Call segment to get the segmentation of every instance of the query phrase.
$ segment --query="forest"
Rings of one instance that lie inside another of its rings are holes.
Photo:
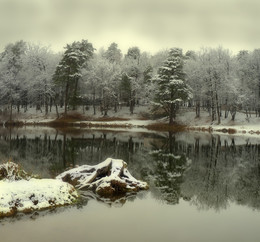
[[[229,117],[234,121],[237,111],[242,111],[248,116],[253,114],[258,117],[260,113],[259,99],[260,95],[260,48],[252,51],[242,50],[237,54],[232,54],[229,50],[222,47],[212,48],[203,48],[198,51],[189,50],[185,52],[179,48],[174,48],[167,50],[161,50],[154,54],[143,52],[138,46],[130,47],[124,55],[116,43],[111,43],[107,49],[102,48],[97,51],[93,45],[86,40],[77,41],[66,45],[63,53],[54,53],[49,47],[25,42],[21,40],[7,45],[0,55],[0,113],[8,116],[11,121],[15,112],[27,112],[28,108],[34,108],[47,115],[52,109],[56,111],[57,116],[66,115],[69,110],[87,111],[91,107],[94,115],[101,111],[103,116],[108,116],[108,111],[116,113],[120,108],[125,106],[129,107],[129,113],[133,113],[136,105],[146,105],[152,108],[151,117],[168,117],[169,123],[172,124],[180,107],[184,109],[190,107],[194,109],[194,117],[200,117],[201,108],[209,113],[211,120],[220,123],[220,117]]]

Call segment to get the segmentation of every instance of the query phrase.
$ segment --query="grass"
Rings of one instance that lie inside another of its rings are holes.
[[[128,121],[129,119],[117,117],[110,117],[106,116],[97,118],[91,118],[83,115],[76,112],[65,115],[64,114],[59,118],[58,118],[55,120],[48,123],[50,126],[55,127],[74,126],[80,127],[97,126],[103,126],[114,127],[119,125],[100,124],[84,123],[76,123],[74,122],[87,121],[94,121],[103,122],[122,121]],[[127,125],[122,125],[122,127],[125,127]]]
[[[171,125],[164,123],[153,123],[155,124],[150,124],[145,127],[149,130],[162,131],[167,131],[180,132],[185,131],[187,130],[187,126],[183,125],[182,125],[175,123],[172,125]]]
[[[131,119],[116,117],[110,117],[106,116],[104,117],[100,117],[96,119],[92,119],[92,121],[104,121],[102,122],[107,121],[109,122],[110,120],[110,122],[113,121],[127,121]]]
[[[67,115],[63,114],[58,118],[50,122],[48,122],[48,126],[49,125],[53,127],[60,127],[69,126],[73,126],[73,122],[82,121],[86,121],[91,120],[87,117],[82,115],[82,114],[75,112],[68,114]]]

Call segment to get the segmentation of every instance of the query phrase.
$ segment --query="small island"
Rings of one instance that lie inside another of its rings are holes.
[[[0,217],[11,216],[19,212],[29,213],[35,210],[39,210],[73,204],[79,202],[80,195],[77,189],[91,190],[99,196],[102,197],[110,197],[123,196],[130,192],[135,193],[141,190],[148,190],[148,184],[137,180],[132,176],[126,168],[126,162],[109,158],[95,166],[91,166],[85,165],[65,171],[54,179],[41,179],[28,174],[15,163],[10,161],[0,165]]]

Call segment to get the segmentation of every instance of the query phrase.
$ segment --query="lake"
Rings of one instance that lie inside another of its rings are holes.
[[[18,214],[14,217],[0,219],[0,226],[1,242],[27,241],[77,241],[132,241],[148,242],[155,241],[223,241],[260,241],[260,233],[258,227],[260,223],[260,138],[225,135],[214,135],[206,133],[185,132],[179,133],[146,131],[142,130],[133,132],[129,130],[111,131],[107,130],[71,129],[62,129],[58,130],[45,127],[25,127],[16,129],[0,129],[0,161],[12,160],[22,165],[25,170],[45,178],[52,178],[59,174],[67,168],[85,164],[94,165],[110,157],[121,159],[127,162],[129,171],[138,179],[146,181],[150,186],[149,191],[111,200],[98,199],[86,193],[82,194],[82,201],[76,205],[35,212],[30,214]]]

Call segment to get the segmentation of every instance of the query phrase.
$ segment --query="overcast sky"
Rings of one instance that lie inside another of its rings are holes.
[[[213,47],[221,45],[225,48],[231,49],[234,53],[241,49],[249,49],[260,48],[260,0],[254,0],[130,0],[0,0],[0,50],[2,51],[6,44],[22,39],[28,41],[50,45],[54,51],[61,51],[66,44],[76,40],[87,39],[97,50],[101,47],[107,48],[110,43],[116,42],[124,53],[132,46],[139,46],[141,50],[153,53],[160,50],[172,47],[182,47],[185,51],[190,49],[197,50],[201,47]]]

